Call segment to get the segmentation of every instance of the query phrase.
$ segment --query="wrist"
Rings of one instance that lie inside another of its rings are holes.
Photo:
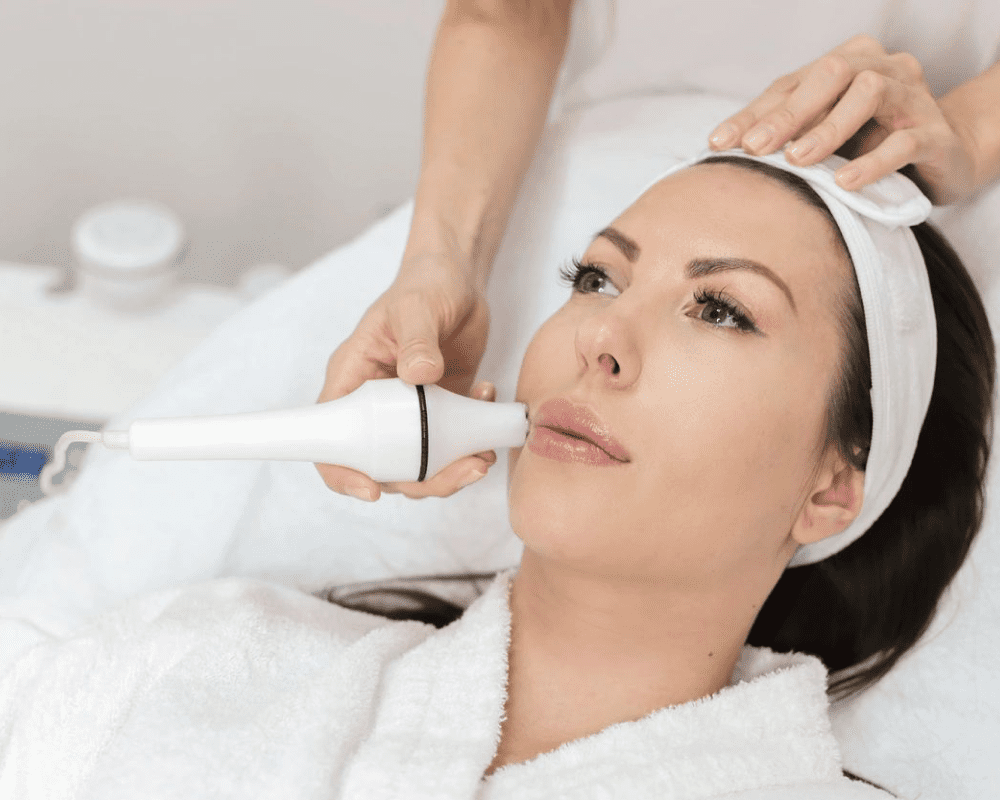
[[[420,216],[415,212],[400,267],[400,275],[417,273],[425,275],[430,271],[443,271],[449,277],[459,276],[469,282],[479,290],[484,292],[492,263],[484,263],[480,245],[481,238],[478,230],[463,232],[439,217]]]
[[[996,129],[997,115],[984,113],[984,109],[980,107],[979,98],[972,94],[964,84],[940,99],[938,105],[947,122],[958,139],[970,162],[972,175],[967,195],[971,195],[997,178],[1000,173],[1000,134]]]

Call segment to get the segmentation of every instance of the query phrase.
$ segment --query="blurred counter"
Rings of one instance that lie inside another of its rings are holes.
[[[77,291],[58,290],[67,273],[59,268],[0,262],[0,412],[80,420],[106,421],[149,392],[160,379],[220,323],[248,302],[245,293],[205,284],[179,283],[169,301],[158,309],[141,312],[124,312],[96,305]]]

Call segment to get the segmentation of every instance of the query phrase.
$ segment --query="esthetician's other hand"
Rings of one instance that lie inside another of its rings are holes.
[[[350,337],[337,348],[328,361],[325,384],[317,402],[333,400],[354,391],[367,380],[398,377],[411,384],[440,384],[443,388],[481,400],[495,400],[495,389],[489,382],[471,386],[488,338],[489,310],[482,289],[463,271],[452,266],[451,260],[437,255],[412,257],[405,257],[395,282],[371,305]],[[387,483],[379,484],[360,472],[335,465],[319,464],[315,465],[329,489],[366,500],[377,500],[382,492],[400,492],[409,497],[447,496],[483,476],[497,457],[492,451],[457,460],[423,482]]]
[[[936,203],[951,202],[972,195],[977,183],[976,142],[973,133],[976,121],[966,118],[962,103],[949,103],[949,96],[937,101],[931,93],[918,60],[908,53],[888,54],[876,39],[858,35],[797,71],[780,78],[740,112],[723,122],[710,137],[711,148],[719,150],[740,145],[749,153],[762,156],[793,142],[785,151],[789,163],[809,166],[832,154],[866,124],[858,156],[836,172],[837,183],[846,189],[858,189],[912,162],[928,186]]]

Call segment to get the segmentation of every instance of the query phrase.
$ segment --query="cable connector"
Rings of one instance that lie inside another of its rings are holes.
[[[39,476],[39,485],[41,490],[47,497],[65,491],[66,486],[58,489],[53,485],[53,478],[61,472],[66,466],[66,457],[69,446],[74,443],[92,443],[99,442],[110,448],[125,449],[129,448],[129,434],[125,431],[109,431],[99,432],[80,430],[66,432],[60,437],[54,449],[52,459],[42,470]]]

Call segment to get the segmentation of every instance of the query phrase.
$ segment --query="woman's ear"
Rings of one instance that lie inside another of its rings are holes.
[[[804,545],[818,541],[845,530],[860,512],[864,497],[864,471],[854,468],[844,458],[837,447],[833,446],[822,463],[810,488],[807,499],[794,523],[790,534],[797,544]]]

